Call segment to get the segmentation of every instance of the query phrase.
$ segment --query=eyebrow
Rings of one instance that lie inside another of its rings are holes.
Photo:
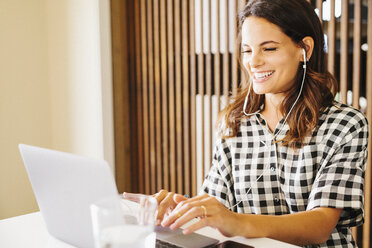
[[[275,41],[269,40],[271,41],[265,41],[259,44],[261,45],[258,46],[263,46],[267,44],[273,43],[276,44],[280,44],[280,43]],[[242,43],[242,46],[245,47],[250,46],[247,44]]]

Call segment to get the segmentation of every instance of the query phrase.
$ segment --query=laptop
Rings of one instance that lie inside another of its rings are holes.
[[[106,161],[83,157],[67,153],[28,145],[20,144],[19,147],[40,211],[44,219],[48,232],[56,238],[77,247],[86,248],[94,247],[94,242],[90,212],[90,205],[100,199],[108,197],[117,197],[118,193],[114,178]],[[170,244],[174,247],[191,247],[195,248],[208,247],[212,247],[218,243],[218,240],[194,233],[189,235],[183,235],[180,230],[176,231],[159,227],[156,227],[157,239],[157,247],[167,247],[166,244]]]

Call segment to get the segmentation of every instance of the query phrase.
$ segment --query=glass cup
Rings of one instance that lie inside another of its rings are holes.
[[[91,205],[91,211],[94,239],[95,237],[95,248],[154,248],[156,241],[156,235],[154,231],[157,206],[157,202],[155,198],[141,194],[131,197],[132,201],[126,200],[120,197],[115,197],[103,199]]]

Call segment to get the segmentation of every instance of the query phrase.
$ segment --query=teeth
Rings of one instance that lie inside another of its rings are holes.
[[[261,79],[269,76],[273,74],[273,71],[269,72],[259,73],[254,73],[255,78],[257,79]]]

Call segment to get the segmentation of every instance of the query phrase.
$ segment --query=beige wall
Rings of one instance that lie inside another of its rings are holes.
[[[109,8],[109,0],[16,0],[0,0],[0,157],[0,219],[36,211],[37,205],[17,147],[18,143],[23,143],[51,148],[107,160],[113,168],[113,142],[112,104]]]
[[[21,142],[50,147],[52,143],[51,128],[50,87],[48,83],[48,77],[47,52],[45,48],[47,44],[46,34],[45,15],[42,11],[44,7],[44,0],[24,1],[2,0],[0,4],[0,131],[0,218],[16,215],[36,210],[37,208],[17,146]]]

